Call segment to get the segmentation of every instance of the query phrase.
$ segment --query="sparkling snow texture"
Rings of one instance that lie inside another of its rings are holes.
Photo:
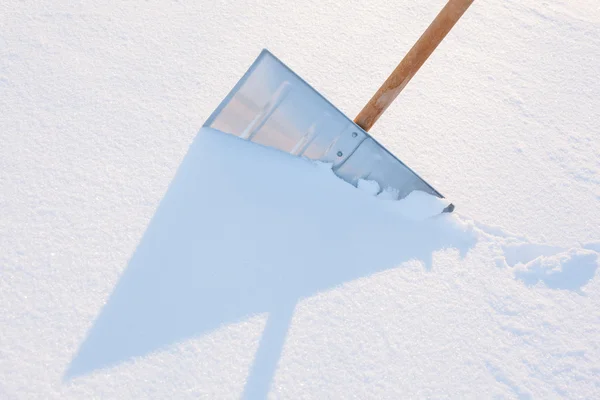
[[[600,243],[600,23],[597,0],[477,1],[370,132],[458,207],[456,213],[417,220],[398,211],[410,207],[390,194],[371,196],[336,178],[318,165],[227,136],[197,130],[264,47],[268,48],[353,118],[442,7],[443,0],[412,2],[283,1],[189,2],[1,2],[0,6],[0,399],[72,399],[407,398],[600,398],[600,281],[598,270]]]

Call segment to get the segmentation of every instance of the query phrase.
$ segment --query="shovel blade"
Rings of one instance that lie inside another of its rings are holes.
[[[332,164],[332,168],[336,175],[355,186],[360,179],[376,180],[381,188],[397,192],[399,199],[406,197],[411,191],[418,190],[443,198],[441,194],[351,120],[283,63],[267,50],[263,50],[244,75],[203,125],[253,142],[299,156]]]

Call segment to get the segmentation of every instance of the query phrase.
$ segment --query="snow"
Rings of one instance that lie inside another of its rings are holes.
[[[395,189],[390,187],[387,187],[381,191],[378,195],[378,198],[385,200],[398,200],[399,196],[399,191]]]
[[[382,190],[378,182],[366,179],[359,179],[356,185],[356,188],[369,196],[374,196],[379,200],[384,202],[380,206],[385,207],[401,216],[407,220],[419,221],[436,216],[444,211],[450,203],[447,199],[437,197],[422,191],[415,190],[402,199],[398,199],[399,195],[396,189],[387,187]],[[315,161],[319,166],[323,166],[323,170],[333,175],[331,164]],[[213,129],[203,128],[200,133],[210,131],[214,131]]]
[[[476,2],[370,132],[457,206],[454,213],[419,218],[407,209],[429,206],[416,193],[411,204],[362,192],[335,177],[328,167],[199,128],[264,46],[271,50],[348,115],[353,118],[444,4],[439,0],[394,5],[382,0],[351,4],[343,1],[185,2],[126,3],[82,2],[25,3],[10,0],[0,4],[0,330],[0,399],[161,398],[600,398],[600,163],[599,118],[600,9],[594,0]]]
[[[359,179],[357,184],[357,188],[372,196],[375,196],[379,194],[381,190],[380,186],[377,181],[363,179]]]
[[[448,201],[421,191],[413,191],[406,197],[398,201],[393,205],[400,214],[405,218],[413,220],[423,220],[440,214],[449,205]]]
[[[593,251],[578,249],[571,249],[567,252],[564,252],[548,257],[541,256],[528,263],[521,268],[517,268],[515,274],[517,278],[530,285],[542,280],[549,288],[579,289],[595,276],[596,270],[598,265],[597,258],[597,253]]]

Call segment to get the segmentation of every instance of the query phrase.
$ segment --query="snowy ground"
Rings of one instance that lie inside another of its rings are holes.
[[[8,2],[0,3],[0,398],[243,398],[527,398],[600,398],[600,128],[600,7],[596,0],[478,0],[371,132],[458,206],[456,214],[412,222],[385,203],[345,184],[315,165],[227,137],[198,133],[200,126],[264,46],[268,48],[351,117],[355,115],[443,5],[441,0],[393,4],[387,1],[139,2],[108,5],[103,2]]]

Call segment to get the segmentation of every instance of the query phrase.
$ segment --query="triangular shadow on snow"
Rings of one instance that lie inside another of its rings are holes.
[[[121,278],[65,373],[64,379],[69,380],[167,347],[177,342],[208,333],[221,326],[241,321],[256,314],[268,312],[270,316],[246,384],[245,398],[265,397],[274,374],[296,303],[300,299],[365,276],[394,267],[411,259],[421,260],[428,266],[435,251],[450,247],[459,249],[464,255],[476,240],[446,215],[422,222],[409,222],[380,206],[379,200],[366,196],[331,174],[325,174],[316,164],[231,137],[221,137],[200,133],[195,139]]]

